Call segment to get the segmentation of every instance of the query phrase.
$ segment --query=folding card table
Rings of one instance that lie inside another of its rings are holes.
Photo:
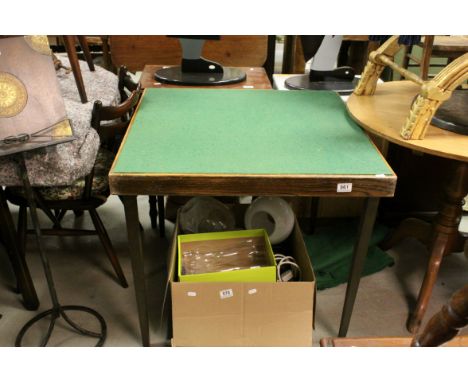
[[[111,191],[121,197],[124,203],[142,340],[145,346],[150,345],[146,287],[141,237],[136,199],[137,195],[214,195],[219,196],[254,195],[320,197],[363,197],[366,201],[360,224],[341,322],[340,335],[344,336],[347,331],[377,209],[379,198],[394,196],[396,176],[365,133],[348,115],[341,99],[334,92],[279,92],[268,90],[201,89],[153,89],[146,90],[109,175]]]

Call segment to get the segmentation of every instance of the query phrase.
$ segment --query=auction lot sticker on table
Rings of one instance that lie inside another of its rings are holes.
[[[64,101],[61,94],[56,75],[51,52],[46,36],[20,36],[0,39],[0,156],[2,156],[69,141],[73,139],[73,131],[66,114]]]

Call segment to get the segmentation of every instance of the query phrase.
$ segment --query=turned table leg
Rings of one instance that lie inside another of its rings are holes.
[[[427,307],[437,276],[443,256],[451,253],[457,245],[459,237],[458,228],[462,214],[462,207],[463,199],[468,192],[468,163],[464,162],[455,162],[455,168],[446,187],[444,203],[436,218],[432,231],[430,250],[430,258],[422,286],[420,290],[416,308],[410,317],[407,326],[408,330],[412,333],[416,332],[420,325]]]
[[[438,346],[454,338],[462,328],[468,324],[468,283],[465,286],[453,294],[449,301],[437,314],[432,317],[422,332],[413,339],[412,346]]]

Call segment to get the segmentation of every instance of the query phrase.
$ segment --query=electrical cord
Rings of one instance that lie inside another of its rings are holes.
[[[292,256],[286,256],[282,254],[275,254],[274,256],[276,261],[277,273],[278,280],[282,282],[295,281],[301,281],[301,269]],[[289,266],[289,269],[283,270],[281,269],[285,269],[285,266]]]

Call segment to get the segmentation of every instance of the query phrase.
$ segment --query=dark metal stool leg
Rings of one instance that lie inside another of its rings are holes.
[[[46,317],[50,316],[51,320],[47,331],[41,342],[40,346],[46,346],[54,329],[56,320],[62,316],[67,324],[80,334],[93,337],[98,338],[97,346],[102,346],[106,338],[107,332],[106,323],[100,314],[90,308],[79,306],[61,306],[59,303],[48,259],[42,245],[42,236],[37,213],[36,204],[33,191],[30,184],[23,154],[18,155],[19,172],[22,179],[26,198],[30,208],[30,214],[36,236],[37,245],[44,270],[49,291],[53,306],[52,309],[46,311],[36,316],[24,325],[17,336],[14,346],[22,346],[22,341],[25,334],[33,324]],[[96,317],[100,324],[101,328],[100,333],[93,332],[82,328],[71,320],[65,313],[65,311],[83,311]]]

